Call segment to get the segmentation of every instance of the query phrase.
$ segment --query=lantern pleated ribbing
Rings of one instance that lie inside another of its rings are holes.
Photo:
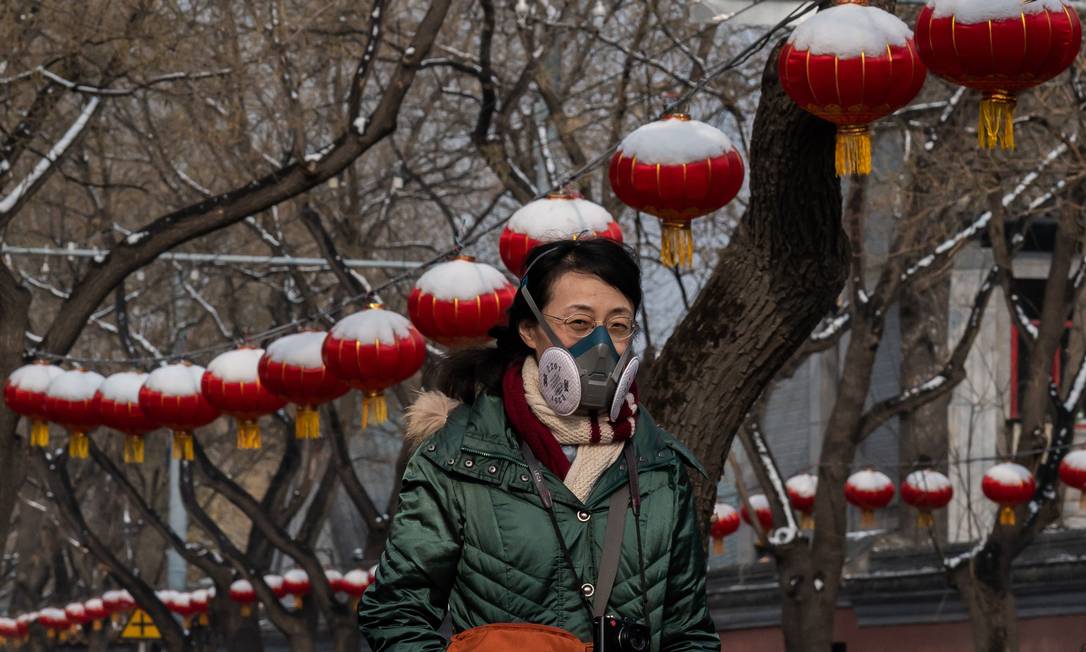
[[[246,450],[259,449],[261,445],[261,435],[258,420],[261,416],[276,412],[286,404],[285,400],[269,391],[261,381],[258,372],[258,365],[264,353],[264,349],[244,347],[221,354],[211,361],[201,379],[201,390],[206,400],[219,411],[235,418],[237,430],[237,448]]]
[[[710,535],[713,542],[713,554],[719,556],[725,552],[725,538],[737,531],[740,526],[740,515],[734,508],[726,503],[718,502],[714,507],[710,522]]]
[[[1030,502],[1036,489],[1036,482],[1032,473],[1024,466],[1011,462],[1006,462],[994,466],[985,473],[982,480],[982,491],[988,499],[1000,505],[998,520],[1000,525],[1013,526],[1018,522],[1013,507]]]
[[[814,509],[818,478],[813,474],[803,473],[792,477],[786,483],[786,491],[793,508],[801,514],[801,529],[813,529],[814,525],[813,513]]]
[[[86,459],[89,453],[89,433],[99,425],[98,415],[94,408],[94,400],[98,387],[105,378],[94,372],[77,369],[64,372],[53,379],[46,391],[45,411],[49,420],[65,428],[69,433],[69,456],[76,459]]]
[[[507,269],[519,278],[524,274],[525,262],[530,251],[541,244],[586,235],[610,239],[619,243],[623,242],[621,228],[606,209],[573,193],[551,193],[547,197],[527,203],[513,214],[504,228],[499,240],[499,250],[501,258]]]
[[[940,509],[946,506],[953,497],[953,487],[948,477],[937,471],[924,469],[912,472],[906,476],[901,486],[901,497],[904,502],[918,510],[917,526],[921,528],[931,528],[934,524],[933,510]]]
[[[10,410],[30,420],[30,447],[46,447],[49,443],[48,419],[46,415],[46,391],[51,381],[64,372],[61,368],[41,361],[18,368],[5,380],[3,394],[5,403]]]
[[[240,615],[244,618],[249,617],[252,613],[252,606],[256,601],[257,597],[252,585],[248,580],[240,579],[233,582],[229,587],[228,596],[231,601],[239,605]]]
[[[741,157],[726,135],[716,128],[682,114],[673,114],[641,127],[631,133],[621,142],[611,160],[609,172],[610,184],[617,197],[633,209],[653,215],[662,221],[661,244],[661,261],[668,267],[689,265],[693,258],[692,220],[716,211],[730,202],[741,189],[745,172]]]
[[[286,592],[294,597],[295,609],[301,609],[304,605],[304,598],[310,591],[311,587],[309,578],[307,574],[304,570],[295,568],[287,571],[283,576],[283,587]]]
[[[423,335],[450,348],[480,346],[489,341],[488,331],[504,319],[508,308],[512,305],[516,289],[499,270],[486,264],[475,262],[473,258],[464,256],[432,267],[418,279],[408,299],[408,313],[412,322]]]
[[[425,341],[417,329],[402,315],[383,309],[380,304],[371,304],[370,308],[346,317],[333,326],[322,346],[322,358],[332,374],[363,393],[362,422],[363,430],[371,423],[383,423],[387,418],[387,407],[384,396],[384,390],[411,377],[422,367],[426,354]]]
[[[172,455],[176,459],[191,461],[194,457],[193,431],[214,421],[219,415],[218,410],[208,402],[201,392],[201,382],[205,368],[185,362],[161,367],[151,372],[140,390],[139,399],[141,408],[151,421],[173,431]]]
[[[94,407],[101,425],[122,433],[125,438],[123,449],[124,462],[130,464],[144,462],[144,436],[159,426],[145,415],[139,403],[139,391],[149,374],[130,372],[120,372],[108,376],[99,387],[94,400]]]
[[[874,511],[888,506],[895,495],[895,488],[890,478],[881,472],[873,469],[865,469],[851,475],[845,483],[845,497],[848,502],[861,509],[861,527],[866,528],[872,528],[875,524]]]
[[[763,531],[768,534],[772,530],[773,524],[773,518],[772,511],[767,498],[764,494],[756,494],[749,496],[748,501],[750,507],[754,512]],[[754,522],[746,504],[741,506],[740,513],[743,521],[749,525],[754,526]]]
[[[1013,118],[1017,95],[1056,76],[1072,64],[1081,47],[1082,31],[1080,20],[1075,10],[1060,0],[931,0],[919,13],[916,26],[916,38],[920,56],[934,73],[956,84],[979,91],[982,95],[978,125],[978,143],[981,148],[1011,150],[1015,148]]]
[[[344,574],[342,579],[339,584],[340,591],[348,595],[352,601],[352,612],[357,612],[358,602],[371,582],[371,576],[367,571],[360,569],[354,569]]]
[[[785,91],[804,110],[837,125],[835,165],[838,176],[870,174],[871,170],[871,143],[868,125],[906,105],[917,95],[926,78],[926,69],[918,54],[911,29],[893,14],[861,3],[847,3],[820,11],[797,27],[782,50],[779,59],[779,78]]]
[[[297,406],[295,426],[296,439],[318,439],[320,435],[319,405],[343,396],[350,388],[347,384],[334,376],[325,365],[322,356],[322,347],[327,334],[323,331],[306,331],[281,337],[270,344],[259,362],[258,371],[261,380],[267,389]]]

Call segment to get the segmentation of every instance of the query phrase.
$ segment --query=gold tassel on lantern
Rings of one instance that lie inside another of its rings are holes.
[[[244,450],[252,450],[261,448],[261,434],[259,426],[257,422],[253,420],[243,420],[239,419],[237,422],[237,448]]]
[[[978,126],[978,142],[980,149],[995,149],[997,142],[1002,150],[1015,150],[1013,118],[1016,101],[1015,97],[1007,92],[995,91],[985,95],[981,102]]]
[[[661,261],[666,267],[673,268],[691,264],[693,260],[693,237],[690,222],[686,221],[664,221],[662,225],[661,240]]]
[[[297,439],[320,439],[320,425],[319,412],[315,407],[309,406],[299,406],[297,412],[295,433]]]
[[[174,459],[186,461],[192,461],[194,457],[193,433],[189,431],[173,431],[173,438],[172,455]]]
[[[801,529],[809,530],[813,530],[815,526],[815,522],[813,516],[807,513],[801,513],[800,524]]]
[[[96,632],[101,631],[102,627],[102,623],[100,619],[95,619],[92,624],[92,631]]]
[[[243,618],[247,618],[251,616],[252,612],[252,608],[250,604],[242,604],[240,609],[240,613]]]
[[[934,519],[933,514],[929,511],[920,511],[917,516],[917,527],[921,529],[929,529],[933,527],[934,523]]]
[[[372,423],[376,425],[386,422],[388,417],[387,403],[382,391],[376,392],[366,392],[363,398],[361,420],[361,426],[364,431],[371,422],[371,409],[372,411]]]
[[[47,422],[36,419],[31,419],[31,432],[30,445],[33,447],[48,447],[49,443],[49,431]]]
[[[142,464],[144,461],[144,441],[142,435],[132,434],[126,434],[123,450],[124,462],[127,464]]]
[[[713,555],[718,556],[723,555],[725,551],[725,542],[723,538],[713,538]]]
[[[304,607],[303,595],[294,595],[295,607],[296,609],[300,610]]]
[[[861,526],[865,529],[872,529],[875,525],[875,515],[874,511],[866,509],[861,510]]]
[[[77,430],[70,431],[69,448],[69,456],[74,459],[87,459],[89,452],[89,438],[85,432]]]
[[[870,175],[872,168],[872,154],[870,134],[867,125],[852,125],[848,126],[839,126],[837,130],[835,158],[836,172],[839,177],[850,175]]]
[[[1084,491],[1080,491],[1079,509],[1086,512],[1086,490],[1082,490]]]
[[[1009,505],[1003,505],[999,511],[999,525],[1015,526],[1016,522],[1016,515],[1013,507]]]

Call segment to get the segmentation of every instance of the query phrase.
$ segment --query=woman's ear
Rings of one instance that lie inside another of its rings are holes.
[[[534,350],[539,350],[536,344],[537,340],[536,333],[537,329],[535,324],[524,320],[518,324],[518,333],[524,343],[530,348]]]

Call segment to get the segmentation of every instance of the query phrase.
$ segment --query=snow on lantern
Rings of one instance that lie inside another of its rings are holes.
[[[91,621],[82,602],[76,602],[65,606],[64,610],[68,618],[69,624],[69,630],[72,636],[77,636],[83,625]]]
[[[29,635],[30,626],[38,620],[38,613],[29,613],[27,614],[22,614],[15,619],[16,625],[16,634],[18,639],[25,640]]]
[[[1053,78],[1072,64],[1081,46],[1082,31],[1077,12],[1060,0],[930,0],[917,16],[916,40],[920,56],[934,73],[954,83],[982,92],[978,128],[978,142],[980,148],[1014,150],[1013,114],[1018,94]]]
[[[323,331],[306,331],[282,337],[271,343],[259,361],[258,370],[261,381],[268,390],[297,406],[295,429],[296,439],[316,439],[320,437],[320,427],[318,406],[343,395],[351,388],[328,370],[322,358],[322,346],[327,334]]]
[[[311,585],[307,574],[304,570],[295,568],[287,571],[283,576],[283,588],[286,592],[294,597],[295,604],[295,608],[300,609],[303,607],[303,599],[310,591]]]
[[[370,575],[367,571],[360,569],[354,569],[344,574],[340,584],[340,591],[348,595],[356,600],[363,594],[368,587],[371,580]]]
[[[98,631],[102,629],[102,621],[110,616],[110,612],[106,607],[102,598],[93,598],[84,602],[84,606],[88,620],[92,623],[92,627],[93,631]]]
[[[934,524],[933,510],[945,507],[953,497],[953,490],[950,480],[946,475],[934,470],[922,469],[908,474],[901,485],[901,497],[904,502],[918,510],[917,526],[921,528],[931,528]]]
[[[173,431],[172,455],[175,459],[192,460],[194,456],[193,431],[214,421],[219,415],[218,410],[208,402],[201,392],[201,382],[205,368],[186,362],[161,367],[151,372],[140,390],[139,397],[140,407],[151,421]]]
[[[53,607],[48,607],[43,609],[39,612],[38,621],[47,631],[47,638],[54,639],[58,638],[63,641],[67,638],[66,634],[71,624],[65,610]]]
[[[92,371],[77,369],[63,372],[53,379],[46,391],[45,411],[48,418],[69,431],[69,454],[72,458],[86,459],[89,453],[89,433],[100,424],[94,406],[95,393],[105,378]]]
[[[343,574],[334,569],[325,569],[325,576],[332,592],[334,593],[341,592],[341,585],[343,578]]]
[[[1080,490],[1079,509],[1086,511],[1086,450],[1076,450],[1068,453],[1061,462],[1059,468],[1059,476],[1062,481],[1069,486]]]
[[[261,416],[275,412],[285,405],[285,400],[269,391],[260,380],[257,367],[264,353],[263,348],[243,347],[219,355],[210,362],[201,379],[201,390],[206,400],[219,411],[235,418],[237,431],[237,448],[246,450],[259,449],[261,445],[261,436],[258,420]]]
[[[379,304],[371,304],[369,309],[348,316],[334,325],[323,343],[322,357],[329,370],[337,377],[363,393],[362,428],[366,428],[370,422],[381,423],[387,420],[387,406],[384,396],[384,390],[411,377],[421,368],[426,356],[425,341],[417,329],[403,316],[385,309]]]
[[[35,447],[47,447],[49,442],[49,435],[45,405],[46,401],[46,391],[51,381],[64,372],[61,368],[42,361],[20,367],[10,374],[4,384],[4,402],[10,410],[30,420],[30,446]]]
[[[872,528],[875,523],[874,511],[888,506],[894,497],[895,491],[893,483],[888,476],[874,469],[865,469],[851,475],[845,483],[845,498],[852,504],[861,509],[861,527],[866,528]]]
[[[285,587],[284,580],[282,576],[274,574],[264,575],[263,580],[277,599],[281,599],[287,595],[288,593]]]
[[[755,513],[762,530],[767,533],[773,528],[773,515],[767,497],[763,494],[754,494],[749,497],[745,504],[741,506],[741,514],[742,520],[753,527],[754,525],[752,518],[748,510],[748,505]]]
[[[433,266],[418,279],[408,299],[408,313],[411,321],[424,336],[449,347],[479,346],[489,341],[488,331],[503,319],[515,296],[516,289],[499,270],[466,256]]]
[[[818,478],[814,474],[804,473],[791,477],[786,483],[786,491],[793,509],[801,513],[801,529],[812,529],[814,525],[813,515]]]
[[[631,208],[653,215],[662,221],[661,260],[668,267],[687,265],[693,260],[692,220],[716,211],[730,202],[741,189],[745,172],[741,157],[727,136],[721,130],[677,112],[640,127],[631,133],[621,142],[611,160],[609,172],[610,184],[617,197]]]
[[[119,372],[106,377],[96,392],[94,408],[101,425],[123,433],[125,437],[123,455],[125,463],[142,463],[144,459],[144,437],[146,433],[157,428],[156,424],[145,415],[139,403],[139,392],[149,374],[133,372]]]
[[[9,639],[16,640],[18,633],[17,625],[15,620],[10,618],[0,617],[0,647],[5,647]]]
[[[524,275],[526,258],[532,249],[542,244],[579,236],[587,232],[594,237],[607,238],[619,243],[623,242],[621,228],[610,213],[600,205],[584,199],[577,193],[551,193],[547,197],[528,203],[513,213],[503,230],[499,240],[499,250],[501,258],[507,269],[519,278]]]
[[[197,589],[190,593],[193,615],[197,617],[197,623],[202,626],[209,625],[208,618],[209,604],[212,596],[208,590],[204,589]]]
[[[994,466],[985,473],[982,480],[982,491],[988,499],[1000,505],[998,521],[1000,525],[1015,525],[1017,521],[1014,506],[1029,502],[1032,498],[1036,488],[1036,483],[1032,474],[1026,467],[1012,462],[1006,462]]]
[[[240,611],[242,617],[249,617],[252,612],[252,606],[256,601],[257,597],[254,589],[252,585],[248,580],[240,579],[235,581],[230,585],[228,593],[229,599],[239,605]]]
[[[713,543],[713,555],[722,555],[725,550],[725,538],[737,531],[740,525],[740,517],[738,512],[731,506],[726,503],[718,502],[715,506],[710,522],[710,533]]]
[[[871,174],[871,143],[868,125],[908,104],[922,88],[927,71],[918,54],[912,32],[905,23],[891,13],[860,3],[850,2],[819,11],[796,28],[781,51],[778,71],[782,87],[801,108],[837,126],[835,165],[838,176]]]

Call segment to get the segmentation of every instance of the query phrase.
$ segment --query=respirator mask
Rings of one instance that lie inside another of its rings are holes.
[[[639,368],[639,357],[633,354],[632,342],[620,356],[605,325],[598,325],[570,348],[565,347],[528,291],[527,284],[530,265],[521,282],[519,290],[550,343],[538,360],[540,391],[547,404],[559,415],[606,413],[612,422],[616,421]]]

